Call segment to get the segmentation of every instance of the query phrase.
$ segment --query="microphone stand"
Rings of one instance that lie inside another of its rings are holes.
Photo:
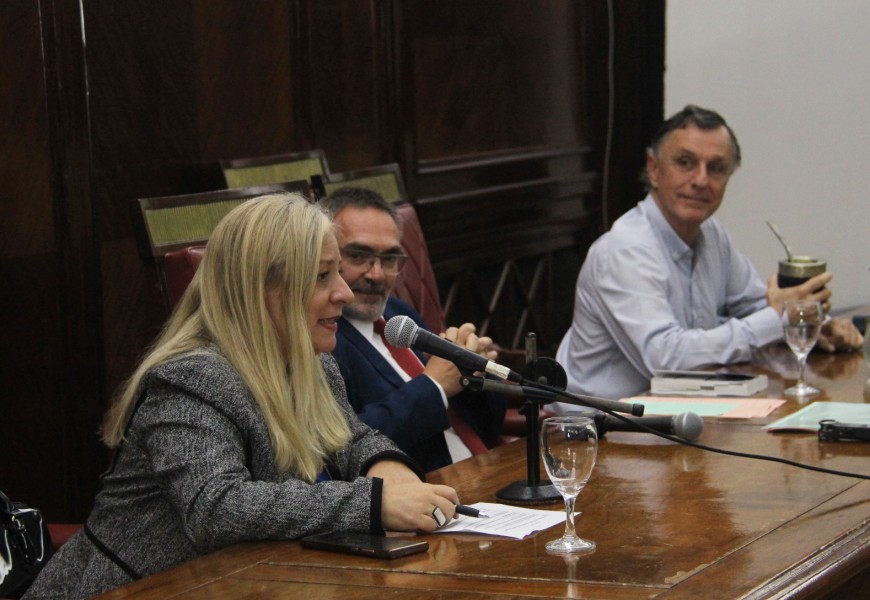
[[[589,397],[584,399],[568,395],[562,397],[552,390],[523,384],[505,383],[477,376],[463,375],[460,380],[462,386],[469,390],[486,391],[508,395],[521,395],[526,399],[519,412],[525,416],[526,428],[527,479],[514,482],[496,492],[496,497],[509,503],[528,504],[556,503],[562,501],[562,496],[551,483],[540,481],[540,464],[538,450],[540,431],[540,406],[558,400],[589,409],[608,410],[597,404],[595,400],[608,401]],[[551,359],[543,358],[530,364],[529,369],[538,369],[542,367],[564,373],[561,366]],[[538,382],[545,385],[549,377],[538,377]],[[630,410],[627,405],[616,410]]]
[[[552,401],[552,394],[541,389],[538,393],[531,390],[519,412],[525,416],[526,430],[527,479],[515,481],[496,492],[496,497],[509,503],[526,504],[548,504],[560,502],[564,499],[549,480],[543,483],[540,479],[539,438],[540,434],[539,427],[540,405]]]
[[[539,438],[540,434],[540,407],[552,399],[552,394],[547,398],[542,390],[530,390],[527,398],[520,410],[526,417],[527,479],[514,482],[496,492],[496,497],[507,502],[513,502],[523,504],[545,504],[558,503],[564,499],[561,494],[548,479],[545,483],[540,480]],[[537,358],[536,335],[530,331],[526,336],[526,364],[522,372],[523,378],[564,388],[567,386],[567,375],[562,366],[553,359]]]
[[[496,492],[496,497],[508,503],[525,504],[539,504],[556,503],[562,501],[562,496],[549,481],[543,483],[540,478],[540,461],[538,451],[540,426],[539,421],[541,405],[552,402],[558,398],[562,401],[584,407],[608,411],[630,412],[637,416],[643,415],[643,405],[635,404],[624,406],[604,398],[584,397],[556,393],[567,388],[567,375],[563,367],[555,360],[544,357],[537,359],[535,333],[528,333],[526,339],[526,364],[522,373],[523,380],[533,385],[504,383],[481,377],[462,375],[461,385],[468,389],[498,392],[508,395],[521,395],[527,399],[520,409],[526,420],[527,479],[514,482]],[[554,389],[537,388],[534,384],[549,386]]]
[[[539,439],[539,426],[540,406],[553,400],[553,392],[528,388],[525,395],[526,399],[519,412],[525,416],[526,432],[527,478],[512,483],[496,492],[496,497],[508,503],[527,504],[548,504],[560,502],[564,499],[550,481],[542,482],[540,478]],[[564,388],[567,384],[567,376],[563,368],[554,360],[545,358],[537,359],[536,334],[529,332],[526,337],[526,364],[522,372],[523,378]]]

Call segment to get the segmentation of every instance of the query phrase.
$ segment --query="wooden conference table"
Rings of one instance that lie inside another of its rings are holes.
[[[645,433],[611,432],[601,441],[597,464],[588,485],[577,500],[577,533],[598,543],[594,554],[567,557],[547,554],[544,543],[561,535],[561,525],[519,540],[462,534],[427,535],[429,552],[389,561],[300,548],[299,542],[264,542],[235,545],[107,594],[105,598],[400,598],[597,598],[620,599],[659,598],[858,598],[870,588],[870,481],[819,473],[778,463],[720,455],[673,443]],[[833,469],[870,474],[870,442],[819,442],[815,434],[761,432],[759,427],[806,405],[791,399],[765,419],[731,422],[707,417],[699,443],[715,447],[774,456]],[[527,475],[524,439],[434,472],[429,480],[455,486],[464,502],[495,501],[495,491]],[[810,356],[807,380],[824,391],[815,401],[867,402],[863,390],[870,371],[860,354],[823,355]],[[735,370],[766,372],[771,382],[765,397],[781,397],[782,390],[796,379],[796,364],[786,347],[767,348],[748,365],[738,365]],[[559,503],[540,508],[563,509]]]

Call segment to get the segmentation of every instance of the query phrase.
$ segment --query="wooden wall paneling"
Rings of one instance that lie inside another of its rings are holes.
[[[93,0],[86,3],[84,28],[87,36],[87,60],[93,144],[92,152],[95,169],[104,169],[110,165],[133,167],[139,165],[162,164],[187,160],[198,152],[198,138],[194,70],[195,62],[191,3],[160,0],[145,2],[106,0]]]
[[[105,364],[103,410],[107,406],[147,346],[151,343],[166,315],[154,270],[137,256],[133,240],[129,202],[138,197],[194,191],[199,183],[194,176],[199,155],[199,136],[194,75],[193,3],[164,0],[146,3],[129,1],[95,0],[84,4],[84,27],[87,38],[87,80],[89,89],[92,169],[92,194],[101,262],[101,284],[104,312],[101,324]],[[98,475],[106,466],[104,460],[94,467]]]
[[[606,221],[605,228],[644,197],[644,192],[638,176],[645,163],[644,150],[663,119],[664,89],[665,0],[651,0],[642,2],[589,2],[587,8],[589,17],[583,29],[585,51],[589,57],[584,63],[589,84],[585,93],[591,114],[597,114],[596,118],[590,120],[589,143],[600,150],[593,155],[592,166],[598,172],[604,173],[603,162],[607,140],[610,71],[607,53],[609,45],[608,6],[612,6],[612,17],[614,21],[613,100],[612,136],[608,174],[607,196],[604,203]]]
[[[62,388],[52,404],[61,407],[63,418],[62,454],[64,462],[64,477],[61,495],[64,511],[59,517],[80,518],[90,508],[96,486],[96,474],[104,467],[105,453],[98,440],[96,429],[103,411],[103,349],[101,332],[102,310],[100,267],[90,175],[91,167],[89,119],[85,58],[85,44],[80,3],[66,0],[47,0],[40,2],[46,99],[51,155],[51,178],[53,190],[58,275],[60,284],[59,304],[53,307],[62,333],[60,348],[62,370],[48,375],[59,378]],[[58,452],[57,440],[48,440],[41,446],[46,455]],[[42,303],[43,311],[50,306]]]
[[[584,231],[596,223],[598,208],[592,197],[597,185],[596,174],[589,168],[585,104],[585,71],[582,66],[584,2],[535,3],[494,1],[457,4],[454,9],[425,2],[405,2],[400,12],[402,44],[399,87],[409,95],[403,99],[408,132],[404,158],[413,165],[412,186],[445,303],[449,323],[471,320],[503,346],[516,347],[525,327],[535,327],[543,349],[553,348],[570,320],[571,291],[563,279],[576,277]]]
[[[267,156],[312,148],[313,128],[307,118],[309,98],[306,88],[309,77],[307,46],[303,41],[300,20],[306,3],[283,0],[260,0],[254,5],[248,0],[221,1],[197,0],[193,3],[192,26],[192,89],[194,94],[200,156],[205,161],[221,159]]]
[[[429,246],[439,278],[449,322],[469,320],[476,323],[482,332],[508,348],[519,348],[527,330],[537,333],[542,352],[551,352],[570,322],[572,287],[581,259],[580,248],[586,248],[594,237],[599,209],[597,202],[592,196],[596,189],[597,175],[584,166],[588,147],[573,147],[470,160],[456,160],[438,165],[429,161],[420,168],[427,186],[438,187],[450,185],[453,180],[466,181],[465,191],[421,198],[418,210],[425,216],[432,239]],[[521,181],[510,181],[519,174]]]
[[[311,121],[315,134],[315,145],[325,150],[332,171],[342,172],[396,161],[392,145],[394,127],[390,113],[389,44],[391,37],[389,12],[385,7],[389,2],[350,0],[310,0],[307,4],[310,66]]]
[[[63,491],[64,469],[62,452],[44,453],[40,450],[48,444],[63,444],[64,407],[60,403],[63,388],[60,375],[63,371],[63,330],[58,318],[61,304],[61,287],[55,217],[57,209],[53,198],[51,157],[45,83],[42,65],[42,38],[40,6],[30,0],[10,0],[0,3],[0,24],[14,23],[15,27],[0,27],[0,115],[0,198],[0,324],[0,481],[0,489],[14,499],[43,504],[47,514],[61,516],[66,508]]]
[[[516,257],[528,256],[544,251],[555,250],[573,242],[573,234],[598,207],[595,201],[586,201],[597,185],[597,175],[583,168],[580,155],[566,158],[577,165],[572,175],[563,177],[546,173],[548,164],[564,159],[529,161],[537,164],[505,164],[503,171],[512,173],[527,172],[529,176],[518,181],[506,177],[499,181],[485,181],[495,172],[484,167],[464,167],[465,176],[458,172],[445,173],[446,178],[468,181],[468,186],[461,192],[418,197],[418,210],[426,216],[427,234],[433,263],[441,273],[450,274],[469,264],[491,264],[505,257],[505,251]],[[440,177],[430,172],[426,177],[420,176],[421,185],[438,186]],[[497,238],[500,243],[486,243]]]
[[[404,2],[402,30],[406,38],[403,58],[403,75],[413,81],[414,128],[416,141],[415,156],[417,161],[545,145],[563,146],[576,143],[584,134],[578,100],[581,92],[576,72],[577,52],[575,33],[572,27],[577,2],[530,3],[520,0],[487,0],[470,3],[456,2],[431,3],[424,0]]]

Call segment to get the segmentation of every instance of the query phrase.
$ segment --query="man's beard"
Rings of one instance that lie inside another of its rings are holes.
[[[374,303],[363,302],[355,300],[343,307],[343,315],[349,318],[364,321],[373,322],[382,316],[390,291],[387,285],[373,284],[369,284],[362,282],[351,287],[354,294],[381,295],[382,299]]]

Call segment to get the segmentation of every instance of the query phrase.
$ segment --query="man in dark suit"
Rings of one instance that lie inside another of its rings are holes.
[[[345,380],[349,400],[362,421],[384,433],[428,472],[483,451],[496,444],[504,419],[505,400],[495,395],[464,391],[459,383],[460,371],[452,362],[436,357],[427,357],[420,353],[409,359],[387,343],[379,333],[378,324],[398,315],[410,316],[421,328],[426,326],[419,314],[409,305],[390,295],[406,259],[400,245],[400,229],[395,208],[374,192],[357,188],[342,188],[322,202],[332,213],[342,257],[342,274],[354,294],[354,301],[344,307],[343,316],[338,325],[337,344],[333,352]],[[476,337],[474,325],[467,323],[459,327],[450,327],[444,334],[447,339],[494,360],[496,356],[489,337]]]

